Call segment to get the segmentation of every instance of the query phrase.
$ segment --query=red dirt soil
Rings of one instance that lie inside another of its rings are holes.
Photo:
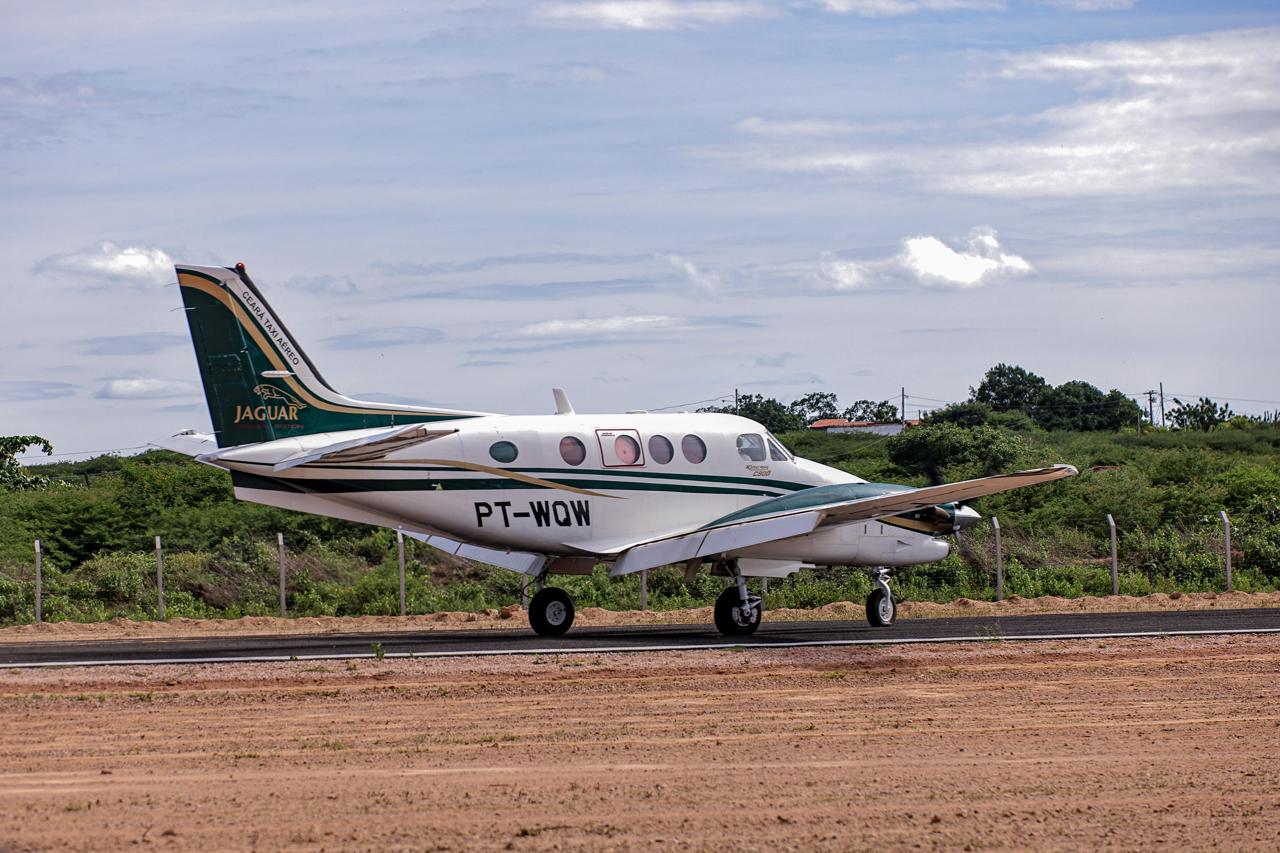
[[[1280,636],[1232,637],[697,652],[383,661],[0,670],[0,849],[113,849],[144,843],[173,849],[725,850],[1213,848],[1271,850],[1280,848],[1280,677]]]

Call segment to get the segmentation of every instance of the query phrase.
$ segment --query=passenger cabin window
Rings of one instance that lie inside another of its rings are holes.
[[[586,455],[586,448],[583,442],[578,438],[571,436],[566,436],[560,440],[559,449],[561,457],[567,464],[575,466],[581,465],[585,461]]]
[[[792,461],[792,456],[771,434],[767,439],[769,450],[771,460],[781,462]]]
[[[489,449],[490,456],[496,461],[503,463],[510,463],[515,461],[518,455],[518,449],[514,443],[507,441],[498,441],[491,445]]]
[[[684,458],[689,462],[693,464],[700,464],[705,460],[707,453],[707,449],[704,441],[696,435],[690,434],[684,436],[681,442],[681,448]]]
[[[672,443],[665,436],[659,435],[653,435],[648,441],[648,449],[650,458],[654,461],[660,464],[666,464],[672,461],[674,454],[674,449]]]
[[[625,467],[642,466],[644,462],[638,430],[624,429],[626,430],[596,430],[603,463],[607,467]]]
[[[759,462],[765,461],[766,457],[765,443],[762,436],[754,434],[742,434],[737,437],[737,449],[740,456],[744,461]]]

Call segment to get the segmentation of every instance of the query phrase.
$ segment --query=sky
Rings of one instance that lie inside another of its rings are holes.
[[[244,264],[330,383],[357,398],[522,414],[554,412],[551,387],[565,387],[579,412],[692,408],[739,391],[790,401],[812,391],[834,391],[842,401],[908,398],[908,414],[965,398],[992,364],[1016,363],[1056,383],[1078,379],[1135,396],[1163,382],[1167,397],[1211,396],[1246,413],[1280,409],[1275,326],[1280,300],[1280,8],[1273,3],[1185,3],[1142,0],[688,0],[215,3],[0,2],[0,435],[43,434],[61,454],[138,447],[186,428],[210,429],[171,263]]]

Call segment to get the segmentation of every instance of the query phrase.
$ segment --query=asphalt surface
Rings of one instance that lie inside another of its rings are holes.
[[[1029,641],[1053,639],[1244,633],[1280,633],[1280,609],[1242,609],[983,617],[905,620],[889,628],[873,628],[864,622],[766,622],[753,637],[723,638],[712,626],[688,625],[576,628],[561,638],[538,637],[528,628],[268,636],[224,636],[178,639],[144,639],[0,643],[0,667],[330,659],[384,657],[584,653],[742,647],[763,648],[974,641]]]

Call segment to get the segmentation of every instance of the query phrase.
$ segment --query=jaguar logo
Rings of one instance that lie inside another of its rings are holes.
[[[237,405],[234,423],[274,421],[294,422],[298,421],[298,412],[308,406],[288,392],[274,385],[261,384],[254,387],[253,391],[262,401],[262,405]]]

